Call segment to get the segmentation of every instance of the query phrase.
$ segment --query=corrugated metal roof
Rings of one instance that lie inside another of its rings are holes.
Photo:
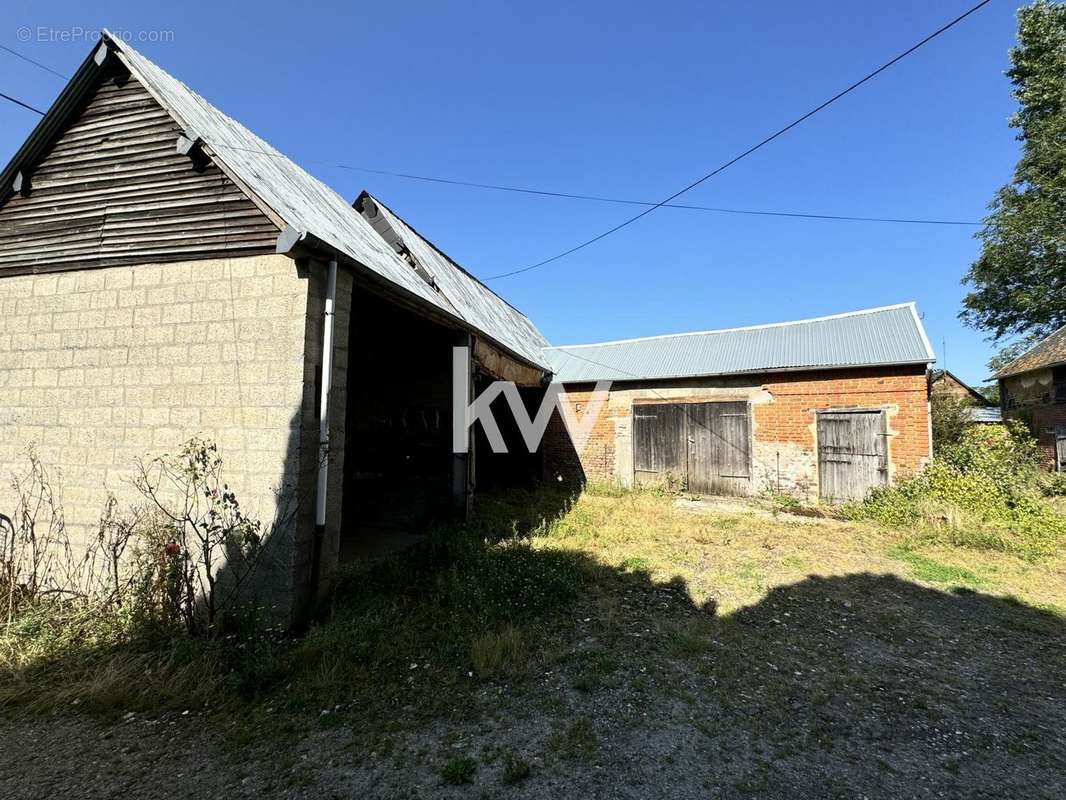
[[[999,379],[1038,369],[1044,369],[1066,363],[1066,325],[1039,342],[1023,354],[1000,370],[994,377]]]
[[[823,368],[933,362],[935,358],[913,302],[814,319],[713,331],[670,335],[597,344],[547,348],[544,352],[558,380],[570,383],[604,380],[646,380]]]
[[[976,423],[987,424],[1003,423],[1001,408],[994,406],[987,407],[976,407],[971,409],[969,413],[972,421]]]
[[[344,198],[236,121],[226,115],[126,43],[107,35],[108,41],[120,53],[137,79],[157,98],[183,128],[201,138],[246,187],[291,227],[298,231],[311,234],[419,299],[461,320],[532,364],[547,368],[540,351],[546,341],[527,318],[448,259],[432,256],[439,292],[424,281]],[[410,249],[436,251],[415,234],[406,243]],[[398,224],[410,231],[398,218]]]
[[[469,323],[479,329],[495,331],[500,342],[537,363],[543,363],[542,349],[550,344],[527,317],[504,301],[411,227],[376,197],[364,192],[359,199],[369,198],[414,257],[431,275],[444,295],[458,308]]]

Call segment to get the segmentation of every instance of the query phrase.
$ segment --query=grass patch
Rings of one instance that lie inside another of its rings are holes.
[[[909,566],[911,576],[918,580],[930,583],[961,586],[976,589],[987,585],[986,581],[970,570],[959,566],[944,563],[901,546],[896,546],[889,551],[889,556],[905,563]]]
[[[352,762],[367,766],[383,758],[400,770],[423,765],[433,779],[472,777],[479,763],[506,785],[523,781],[531,766],[516,754],[456,758],[450,742],[416,740],[448,727],[467,731],[511,715],[549,731],[547,754],[568,761],[593,760],[620,726],[652,726],[682,706],[719,745],[736,731],[770,749],[781,741],[828,753],[873,718],[886,730],[915,730],[935,715],[950,715],[967,679],[954,665],[973,662],[997,690],[970,686],[965,694],[976,718],[1006,713],[987,704],[1010,696],[1012,710],[1040,709],[1066,664],[1048,642],[1061,635],[1066,597],[1061,556],[1034,564],[996,551],[942,545],[933,549],[890,529],[855,523],[786,524],[756,515],[696,513],[674,507],[676,498],[648,491],[619,494],[482,497],[477,516],[461,528],[436,531],[420,548],[347,575],[338,588],[331,615],[298,639],[276,634],[212,640],[126,638],[104,621],[54,613],[27,614],[0,636],[0,704],[54,711],[87,708],[110,713],[137,710],[208,708],[241,720],[226,747],[239,751],[269,730],[289,740],[311,730],[325,738],[352,736]],[[1024,683],[998,675],[1004,665],[1031,664]],[[990,653],[987,630],[1010,632]]]
[[[503,754],[503,767],[501,777],[502,782],[506,785],[514,785],[523,781],[529,777],[531,773],[531,765],[519,755],[513,751],[508,750]]]
[[[526,667],[527,659],[526,647],[522,631],[509,623],[498,631],[485,633],[475,638],[471,648],[471,660],[475,673],[482,678],[517,675]]]
[[[584,692],[592,692],[617,685],[617,681],[614,676],[617,666],[614,657],[605,650],[600,648],[579,653],[575,659],[577,666],[572,682],[574,688]]]
[[[472,783],[477,769],[477,761],[470,757],[458,756],[452,758],[445,762],[440,771],[441,778],[444,783],[451,785],[462,785]]]
[[[592,722],[587,718],[583,717],[574,721],[563,730],[556,733],[549,740],[549,748],[562,758],[571,759],[591,759],[598,750],[598,740]]]
[[[668,641],[671,652],[678,656],[685,657],[697,656],[707,651],[713,628],[709,620],[699,618],[682,623],[671,632]]]

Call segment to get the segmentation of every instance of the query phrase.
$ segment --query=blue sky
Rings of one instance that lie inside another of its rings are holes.
[[[187,2],[151,8],[130,2],[7,2],[0,16],[0,42],[68,74],[91,48],[77,30],[168,31],[169,42],[132,41],[137,48],[351,199],[367,187],[473,273],[484,277],[537,262],[611,227],[633,213],[629,207],[435,185],[335,168],[336,163],[458,179],[659,201],[796,117],[971,6],[954,0],[657,3],[597,2],[566,4],[477,2],[248,4]],[[553,344],[564,344],[780,321],[916,300],[942,363],[966,380],[980,382],[993,347],[956,319],[964,289],[959,282],[978,250],[972,228],[778,219],[661,209],[604,241],[530,273],[490,284],[532,318]],[[1014,107],[1003,72],[1015,31],[1015,2],[998,0],[853,94],[678,201],[703,205],[838,214],[980,220],[996,188],[1008,180],[1019,151],[1007,121]],[[0,90],[45,107],[62,88],[59,79],[0,51]],[[0,158],[10,157],[38,118],[8,103],[0,103]]]

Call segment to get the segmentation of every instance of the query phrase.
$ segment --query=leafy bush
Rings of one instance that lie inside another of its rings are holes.
[[[1066,472],[1048,473],[1043,481],[1042,489],[1045,496],[1052,497],[1066,497]]]
[[[972,425],[972,419],[974,403],[967,399],[960,399],[946,391],[934,391],[930,398],[931,421],[934,453],[939,454],[943,448],[961,443],[965,433]]]
[[[101,709],[182,706],[202,703],[225,687],[243,694],[270,679],[284,635],[263,625],[253,604],[246,603],[241,586],[254,572],[264,534],[260,523],[243,512],[234,492],[222,481],[222,459],[215,444],[194,438],[173,454],[139,464],[132,484],[140,491],[145,505],[122,513],[114,496],[107,496],[96,534],[75,546],[67,533],[58,478],[50,474],[31,447],[27,472],[12,478],[17,501],[12,518],[0,520],[0,704],[59,706],[72,702]]]
[[[1026,558],[1037,558],[1054,552],[1066,537],[1066,520],[1041,498],[1037,445],[1023,425],[1012,421],[1006,427],[980,426],[966,429],[957,443],[945,446],[930,465],[917,475],[894,486],[875,489],[864,502],[850,505],[845,510],[850,518],[875,520],[889,526],[903,528],[919,526],[927,535],[953,545],[1013,552]]]

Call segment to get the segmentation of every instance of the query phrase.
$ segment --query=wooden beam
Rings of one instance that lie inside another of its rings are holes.
[[[204,141],[192,131],[186,130],[183,134],[179,134],[176,141],[176,152],[180,155],[187,157],[192,163],[194,171],[203,172],[211,162],[204,150]]]
[[[31,190],[31,182],[29,174],[21,170],[16,174],[12,184],[12,191],[24,197],[29,197]]]

